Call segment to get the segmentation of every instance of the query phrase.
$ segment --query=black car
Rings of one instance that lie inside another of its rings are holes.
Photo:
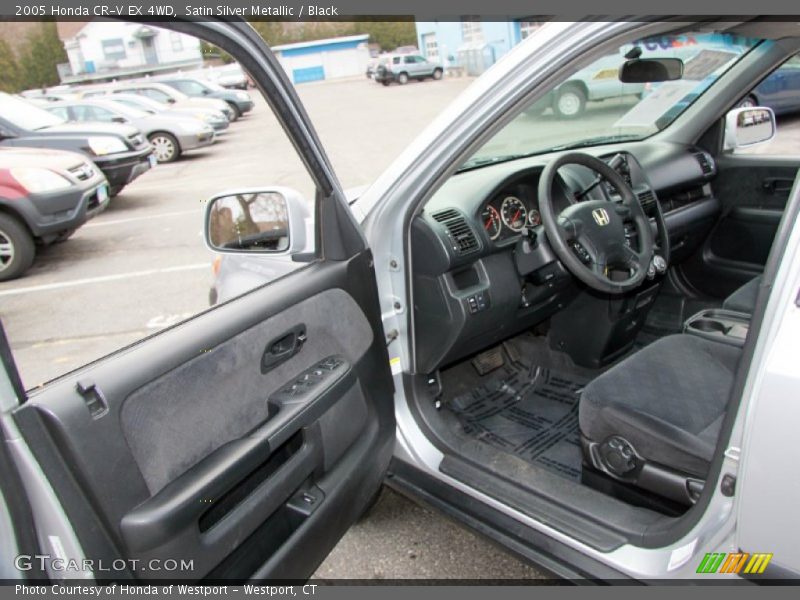
[[[157,80],[160,82],[170,86],[191,97],[203,97],[220,99],[226,102],[234,112],[234,120],[253,109],[253,100],[246,91],[227,89],[218,84],[198,78],[185,76],[172,76]]]
[[[152,147],[145,137],[135,128],[120,124],[90,123],[67,123],[62,119],[24,100],[0,92],[0,147],[37,147],[80,152],[88,156],[107,178],[111,196],[118,194],[124,187],[156,164]]]

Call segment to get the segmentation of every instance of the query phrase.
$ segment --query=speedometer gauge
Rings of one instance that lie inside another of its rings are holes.
[[[527,210],[523,202],[518,198],[514,196],[508,196],[503,201],[501,208],[502,219],[506,226],[514,232],[518,232],[522,230],[526,223],[527,215]]]
[[[483,226],[488,235],[491,240],[497,239],[501,231],[502,226],[500,213],[492,205],[487,205],[481,213],[481,218]]]

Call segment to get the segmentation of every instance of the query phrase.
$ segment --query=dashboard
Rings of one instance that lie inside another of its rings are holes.
[[[572,300],[581,288],[550,249],[544,230],[538,195],[539,178],[552,154],[490,165],[453,175],[431,198],[411,223],[411,245],[418,369],[427,373],[439,366],[475,352],[549,317]],[[664,229],[673,264],[688,257],[707,234],[719,210],[719,203],[713,196],[709,182],[717,172],[712,156],[696,148],[664,143],[636,143],[585,150],[612,165],[632,189],[650,218],[654,233]],[[620,201],[618,193],[606,181],[596,182],[596,173],[578,165],[566,165],[558,171],[551,193],[554,211],[557,215],[589,187],[586,199]],[[524,254],[521,245],[529,244]]]

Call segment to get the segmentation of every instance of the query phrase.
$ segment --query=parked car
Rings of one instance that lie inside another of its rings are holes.
[[[158,78],[158,81],[174,88],[190,97],[197,98],[210,98],[222,100],[229,106],[233,114],[232,120],[236,120],[253,109],[253,100],[246,91],[228,89],[216,83],[204,80],[200,78],[181,75],[171,75]]]
[[[199,78],[214,82],[225,88],[234,89],[246,90],[250,87],[248,76],[239,64],[235,63],[220,66],[207,68],[202,71],[195,73]]]
[[[763,106],[771,108],[778,115],[788,114],[800,111],[800,55],[797,55],[787,61],[765,79],[742,100],[739,106],[746,107]]]
[[[82,90],[83,97],[117,93],[138,94],[180,109],[189,108],[202,108],[216,110],[222,112],[230,122],[234,119],[234,112],[226,102],[217,99],[197,97],[189,97],[171,86],[153,81],[132,81],[106,86],[92,87]]]
[[[429,78],[440,80],[444,73],[442,64],[429,61],[424,57],[418,54],[404,54],[391,56],[380,59],[374,75],[375,81],[387,86],[393,82],[404,85],[411,79],[423,80]]]
[[[85,222],[100,212],[107,206],[110,196],[107,182],[102,172],[83,155],[78,153],[38,148],[0,148],[0,282],[20,277],[33,264],[37,245],[45,245],[64,240]]]
[[[188,117],[199,119],[211,126],[218,135],[229,128],[230,122],[222,112],[217,110],[197,107],[179,108],[173,105],[160,102],[139,94],[118,93],[111,97],[114,101],[151,114],[163,114],[167,116]]]
[[[70,123],[18,97],[0,93],[0,146],[27,147],[37,147],[75,151],[85,153],[103,173],[109,182],[111,197],[118,194],[124,187],[156,164],[156,159],[151,145],[139,130],[129,125],[114,123]]]
[[[55,102],[44,108],[49,112],[71,122],[125,123],[134,126],[144,134],[151,143],[157,160],[161,163],[168,163],[177,160],[184,152],[209,146],[215,141],[214,130],[201,120],[192,117],[167,114],[151,114],[116,101],[114,95],[105,97],[89,98],[75,101]]]

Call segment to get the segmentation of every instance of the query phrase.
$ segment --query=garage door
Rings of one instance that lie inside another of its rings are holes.
[[[298,84],[312,81],[325,80],[325,71],[323,66],[314,66],[312,67],[298,68],[292,70],[293,83]]]

